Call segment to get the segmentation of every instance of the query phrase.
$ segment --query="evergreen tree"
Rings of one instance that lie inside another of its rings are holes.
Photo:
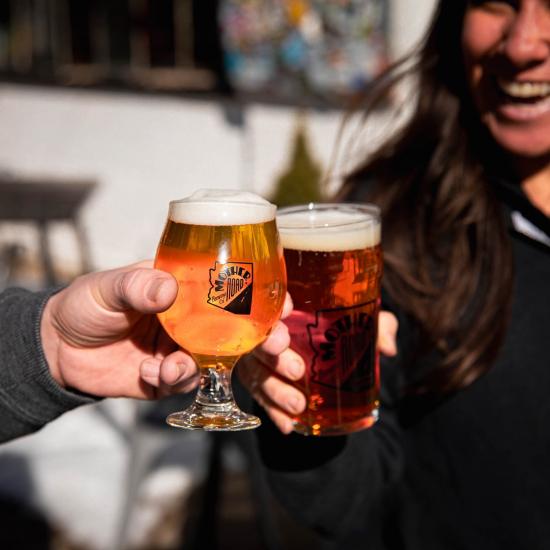
[[[271,201],[279,207],[312,202],[323,202],[323,193],[321,187],[321,178],[322,170],[311,154],[306,130],[304,117],[300,116],[295,129],[290,161],[287,168],[278,178]]]

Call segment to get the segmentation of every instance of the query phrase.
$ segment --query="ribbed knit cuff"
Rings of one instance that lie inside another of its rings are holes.
[[[21,289],[9,289],[0,294],[0,441],[5,441],[35,431],[61,414],[78,406],[95,402],[94,398],[65,390],[52,377],[41,345],[40,326],[43,309],[49,297],[59,289],[35,293]]]

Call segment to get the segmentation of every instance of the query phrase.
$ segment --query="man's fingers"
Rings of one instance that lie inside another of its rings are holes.
[[[161,359],[151,357],[146,359],[141,363],[140,368],[140,376],[143,381],[152,386],[158,388],[160,385],[160,369]]]
[[[90,275],[90,280],[88,281],[95,298],[101,306],[110,311],[119,312],[130,310],[135,310],[141,313],[156,313],[165,310],[172,304],[176,297],[178,289],[177,283],[173,276],[165,272],[150,268],[132,266],[128,268],[118,269]]]
[[[180,350],[171,354],[164,358],[160,366],[160,371],[159,375],[161,383],[168,385],[173,386],[196,376],[198,372],[198,368],[194,360],[186,353]]]
[[[175,386],[190,381],[196,377],[198,373],[197,366],[191,357],[183,351],[179,350],[163,358],[155,357],[151,357],[143,361],[140,367],[140,376],[145,382],[154,387],[159,388],[166,386]]]

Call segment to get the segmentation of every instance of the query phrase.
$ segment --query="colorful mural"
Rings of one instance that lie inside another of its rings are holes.
[[[387,0],[223,0],[221,4],[220,21],[227,73],[235,89],[247,92],[260,92],[284,98],[300,97],[306,94],[328,98],[347,96],[359,90],[383,69],[387,62]]]

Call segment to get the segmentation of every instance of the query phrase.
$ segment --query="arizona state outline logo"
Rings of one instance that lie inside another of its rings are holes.
[[[211,305],[225,310],[231,313],[241,315],[249,315],[251,311],[253,290],[253,263],[243,262],[235,262],[221,263],[216,261],[213,268],[209,268],[211,289],[210,287],[207,303]]]
[[[315,312],[315,322],[307,325],[309,343],[313,354],[310,376],[310,381],[329,387],[337,387],[343,390],[353,392],[363,391],[372,387],[375,383],[376,354],[375,345],[376,334],[375,313],[377,301],[374,300],[352,306],[319,310]]]

